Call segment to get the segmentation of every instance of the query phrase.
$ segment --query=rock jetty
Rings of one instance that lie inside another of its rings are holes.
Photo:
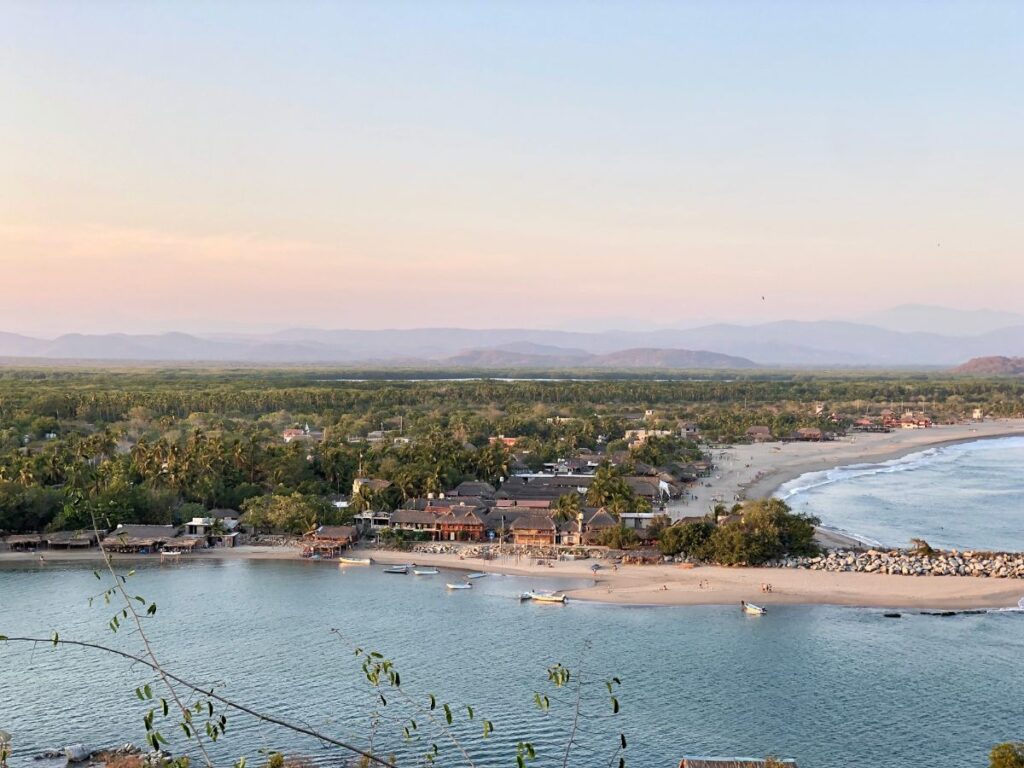
[[[766,564],[770,567],[780,567],[835,572],[857,572],[912,576],[971,576],[985,578],[1024,578],[1024,553],[1004,553],[969,551],[934,551],[928,554],[905,550],[880,551],[871,549],[866,551],[844,550],[832,550],[820,556],[812,557],[790,557]]]

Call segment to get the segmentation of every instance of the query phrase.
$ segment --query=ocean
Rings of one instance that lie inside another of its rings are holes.
[[[798,511],[817,515],[824,525],[859,538],[874,545],[908,547],[912,538],[922,538],[934,547],[1002,551],[1024,551],[1024,437],[1009,437],[936,447],[886,462],[853,465],[806,474],[783,485],[776,493]]]

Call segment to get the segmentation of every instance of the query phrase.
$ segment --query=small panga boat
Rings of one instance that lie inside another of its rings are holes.
[[[414,569],[413,572],[416,575],[435,575],[440,574],[438,570],[434,568],[427,568],[423,569]]]
[[[457,584],[451,583],[447,583],[446,586],[448,589],[453,590],[472,589],[472,584],[467,583]]]
[[[406,565],[396,565],[384,569],[384,573],[393,574],[407,574],[410,568]]]
[[[359,558],[340,556],[338,559],[339,565],[371,565],[371,558]]]
[[[561,593],[547,592],[540,592],[534,591],[529,593],[531,595],[531,599],[538,602],[553,603],[565,603],[567,600],[567,596]]]
[[[489,574],[482,572],[475,572],[467,575],[467,579],[476,579],[483,578]]]
[[[764,615],[767,613],[767,609],[745,601],[741,601],[741,607],[744,612],[753,615]]]

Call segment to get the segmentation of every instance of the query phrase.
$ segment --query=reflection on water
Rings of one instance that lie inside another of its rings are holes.
[[[481,766],[514,765],[514,742],[527,737],[539,744],[538,765],[551,765],[568,727],[569,705],[556,702],[552,716],[532,706],[533,692],[546,690],[545,667],[556,662],[582,666],[592,680],[622,677],[622,716],[611,719],[598,686],[593,704],[585,708],[577,766],[606,765],[621,729],[629,737],[628,763],[637,766],[675,766],[681,754],[783,754],[797,757],[804,768],[851,765],[983,765],[991,744],[1021,734],[1020,705],[1013,693],[1024,687],[1024,615],[1007,613],[940,618],[917,616],[885,620],[879,611],[819,607],[778,607],[768,617],[746,618],[734,607],[626,608],[573,602],[565,606],[521,604],[514,598],[525,589],[558,586],[542,580],[490,575],[462,593],[444,590],[445,577],[384,576],[377,567],[343,569],[323,562],[202,562],[139,567],[130,589],[158,602],[158,617],[149,624],[158,652],[174,672],[219,687],[225,695],[365,745],[372,699],[348,644],[329,631],[338,627],[349,640],[393,657],[409,691],[472,707],[497,726],[493,737],[481,745],[476,724],[469,733]],[[148,677],[111,658],[82,651],[9,645],[0,649],[0,727],[16,735],[16,766],[29,765],[32,753],[78,740],[95,746],[142,740],[141,707],[132,690]],[[85,606],[98,584],[87,567],[53,565],[0,569],[0,633],[102,639],[136,651],[139,641],[127,635],[112,638],[104,626],[110,608]],[[325,758],[334,757],[314,742],[233,716],[215,753],[224,760],[265,747]],[[405,749],[392,726],[388,746],[401,754]]]

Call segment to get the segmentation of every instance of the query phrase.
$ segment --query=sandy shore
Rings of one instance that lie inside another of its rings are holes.
[[[914,577],[859,573],[836,573],[792,569],[703,567],[687,569],[676,565],[620,566],[614,571],[604,563],[595,575],[591,570],[592,560],[556,562],[549,566],[510,556],[498,560],[460,559],[457,555],[366,551],[375,561],[382,564],[406,563],[552,579],[559,578],[590,581],[593,586],[568,590],[566,594],[575,599],[626,605],[738,605],[742,599],[764,605],[781,604],[820,604],[883,608],[954,609],[1015,607],[1024,593],[1024,581],[962,577]],[[769,595],[761,591],[761,584],[772,584],[773,590]]]
[[[454,554],[432,554],[356,549],[352,555],[372,558],[375,564],[414,563],[467,571],[480,571],[587,583],[592,586],[568,590],[570,598],[626,605],[705,605],[738,604],[742,599],[762,604],[825,604],[881,608],[959,609],[1013,607],[1024,594],[1024,584],[1021,580],[962,577],[915,577],[860,573],[836,573],[790,569],[700,567],[687,569],[677,565],[619,566],[616,571],[602,561],[596,575],[590,570],[596,560],[560,561],[539,567],[534,560],[509,555],[493,560],[460,557]],[[181,557],[182,562],[201,560],[300,560],[300,548],[242,546],[231,549],[210,550]],[[62,563],[100,563],[97,551],[87,552],[46,551],[43,563],[36,554],[0,553],[0,566],[39,568],[58,567]],[[159,562],[159,555],[115,555],[115,563]],[[772,594],[762,593],[761,584],[772,584]],[[322,561],[322,567],[338,567],[334,561]]]

